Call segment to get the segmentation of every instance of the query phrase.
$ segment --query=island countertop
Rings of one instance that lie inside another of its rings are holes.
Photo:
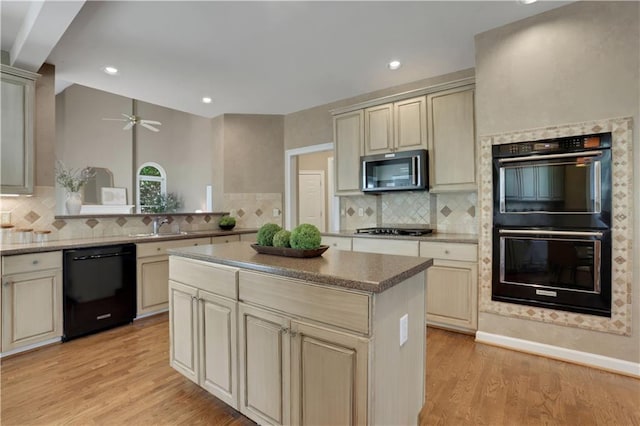
[[[329,248],[322,256],[311,258],[298,258],[259,254],[246,242],[234,242],[225,244],[196,246],[169,250],[168,254],[204,261],[287,277],[311,281],[316,283],[353,289],[374,293],[379,293],[425,270],[433,264],[432,259],[416,257],[344,251]]]

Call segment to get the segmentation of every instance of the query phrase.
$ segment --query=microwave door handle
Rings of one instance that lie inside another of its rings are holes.
[[[500,235],[539,235],[566,236],[589,237],[602,237],[604,232],[590,231],[566,231],[544,230],[522,230],[504,229],[500,229],[499,232]]]
[[[552,159],[573,158],[577,157],[596,156],[600,156],[603,152],[599,150],[595,151],[588,151],[569,153],[556,154],[538,155],[525,156],[521,157],[501,158],[498,161],[501,163],[506,163],[526,161],[545,160]]]
[[[413,156],[412,160],[413,162],[413,171],[412,175],[413,185],[417,187],[420,181],[421,182],[422,181],[421,176],[421,171],[419,165],[419,160],[418,156]]]

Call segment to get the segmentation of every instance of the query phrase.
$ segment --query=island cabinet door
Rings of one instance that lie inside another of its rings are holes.
[[[239,303],[239,310],[240,392],[240,411],[248,417],[260,424],[282,425],[291,423],[290,418],[290,338],[289,333],[290,321],[285,317]]]
[[[173,281],[169,281],[170,325],[170,365],[175,369],[194,382],[198,383],[199,370],[198,358],[198,318],[196,306],[198,304],[196,288],[184,285]]]
[[[291,333],[292,353],[291,357],[292,401],[292,424],[309,425],[352,425],[367,424],[368,340],[363,338],[292,320]]]
[[[215,396],[234,408],[238,408],[238,387],[236,357],[237,311],[236,302],[199,289],[198,297],[199,301],[199,347],[200,371],[199,384]]]

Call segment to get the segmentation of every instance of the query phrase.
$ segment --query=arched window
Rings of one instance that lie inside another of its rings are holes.
[[[146,162],[138,169],[137,178],[137,196],[136,211],[139,213],[150,213],[157,212],[162,199],[166,197],[167,193],[166,188],[166,172],[159,164],[151,162]]]

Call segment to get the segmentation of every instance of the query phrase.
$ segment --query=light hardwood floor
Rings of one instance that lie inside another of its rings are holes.
[[[228,407],[169,367],[168,362],[168,316],[164,314],[138,321],[133,324],[88,337],[3,359],[1,363],[0,425],[69,424],[147,425],[165,424],[254,425],[251,421]],[[421,413],[421,424],[436,425],[640,425],[640,380],[548,359],[475,343],[472,337],[430,328],[427,334],[427,402]]]

